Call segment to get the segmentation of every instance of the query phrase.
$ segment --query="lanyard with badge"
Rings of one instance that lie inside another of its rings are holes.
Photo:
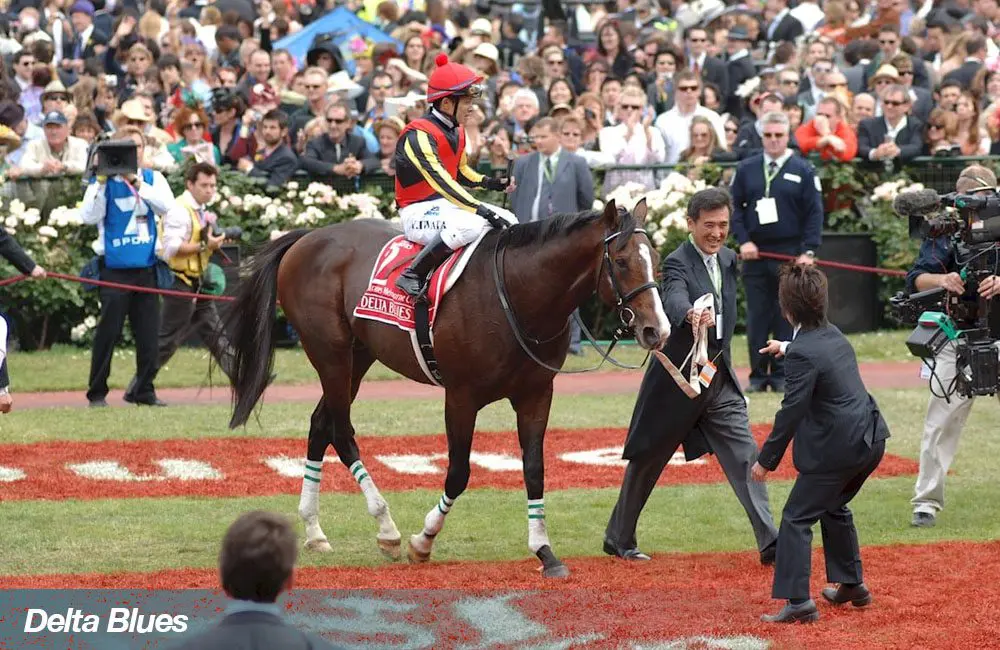
[[[756,209],[758,217],[758,223],[761,225],[767,225],[777,223],[778,217],[775,198],[770,197],[770,190],[771,184],[780,172],[781,166],[776,165],[773,175],[768,173],[768,166],[766,158],[763,159],[763,170],[765,181],[765,196],[756,202]]]

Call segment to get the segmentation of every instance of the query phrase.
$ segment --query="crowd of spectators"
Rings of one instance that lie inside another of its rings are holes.
[[[471,164],[499,171],[532,148],[531,127],[542,117],[556,118],[561,148],[581,155],[591,167],[740,160],[761,150],[759,116],[775,108],[789,115],[793,147],[806,154],[892,169],[920,155],[986,155],[1000,152],[1000,61],[997,40],[998,0],[930,0],[921,4],[899,0],[807,0],[790,7],[789,0],[727,5],[719,0],[617,0],[601,5],[524,4],[511,6],[461,0],[350,0],[344,5],[399,42],[376,43],[356,35],[319,34],[303,60],[273,45],[334,8],[334,4],[268,0],[8,0],[0,25],[0,48],[6,63],[0,75],[0,124],[21,138],[4,160],[8,178],[80,172],[88,142],[126,125],[138,126],[147,134],[146,164],[166,173],[188,158],[230,167],[280,186],[300,170],[323,180],[394,174],[394,143],[406,122],[425,111],[426,80],[440,51],[483,72],[487,91],[466,119],[466,153]],[[607,187],[630,181],[653,185],[657,176],[639,169],[608,173]]]

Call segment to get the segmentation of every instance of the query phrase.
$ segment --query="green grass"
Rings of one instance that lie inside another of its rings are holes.
[[[16,352],[8,358],[13,388],[18,392],[86,390],[90,364],[89,350],[63,345],[41,352]],[[158,387],[208,386],[209,357],[207,351],[199,348],[182,348],[161,371],[155,382]],[[910,331],[888,331],[853,335],[849,336],[861,361],[913,361],[904,344]],[[275,365],[278,384],[299,385],[318,382],[317,376],[301,348],[277,350]],[[135,355],[132,349],[117,350],[108,384],[113,389],[125,389],[135,370]],[[636,346],[616,347],[615,358],[631,366],[640,363],[646,354]],[[590,368],[600,360],[590,347],[585,345],[586,353],[583,357],[569,356],[566,369]],[[745,336],[734,337],[732,348],[736,367],[748,366],[748,352]],[[397,374],[377,363],[366,376],[370,381],[400,378]],[[213,373],[213,385],[225,385],[225,377],[216,369]],[[603,370],[616,370],[615,366],[605,363]]]
[[[212,567],[216,561],[218,542],[226,526],[240,513],[253,508],[273,509],[295,517],[296,495],[236,499],[182,498],[75,501],[0,502],[0,574],[99,571],[140,571],[179,567]],[[1000,537],[1000,486],[995,479],[1000,440],[996,434],[996,403],[989,399],[976,401],[947,488],[947,507],[935,528],[921,531],[909,527],[913,477],[871,480],[853,506],[863,544],[920,543],[944,540],[986,540]],[[9,441],[76,439],[155,439],[233,435],[225,429],[226,409],[219,407],[178,407],[169,409],[47,410],[13,413],[0,419],[0,440]],[[753,544],[748,522],[727,484],[657,488],[639,524],[641,546],[652,553],[748,550]],[[474,490],[461,497],[437,545],[436,558],[444,560],[497,560],[527,557],[523,491]],[[555,550],[564,557],[599,554],[602,531],[618,491],[613,489],[548,492],[546,510]],[[331,556],[303,555],[303,564],[374,565],[382,562],[374,546],[375,524],[366,514],[361,494],[325,494],[322,498],[323,526],[337,552]],[[442,430],[441,400],[399,402],[367,402],[357,406],[355,418],[360,436],[434,432]],[[917,458],[928,394],[922,389],[874,391],[892,429],[889,453]],[[554,400],[552,427],[626,426],[635,396],[564,396]],[[282,404],[265,407],[262,429],[252,425],[243,435],[302,436],[304,442],[310,406]],[[404,534],[415,532],[440,491],[420,490],[387,494],[397,523]],[[504,404],[488,408],[480,418],[480,430],[513,428],[509,406]],[[778,404],[777,396],[765,395],[751,399],[751,419],[756,422],[770,421]],[[792,483],[788,481],[770,482],[772,510],[778,515]]]

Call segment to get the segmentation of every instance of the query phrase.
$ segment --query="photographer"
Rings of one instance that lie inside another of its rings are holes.
[[[183,242],[167,260],[175,278],[171,290],[198,295],[206,289],[206,274],[211,255],[221,247],[227,235],[238,238],[241,233],[227,229],[221,232],[214,223],[214,215],[207,213],[206,208],[216,194],[218,170],[212,164],[201,162],[190,166],[185,175],[185,192],[176,200],[186,217],[181,238]],[[229,342],[222,327],[214,301],[165,296],[158,340],[157,372],[166,364],[194,328],[225,374],[230,376],[232,359]]]
[[[99,280],[147,288],[157,288],[157,257],[169,259],[175,256],[183,240],[182,236],[189,217],[176,203],[165,177],[159,172],[139,167],[135,174],[104,176],[99,162],[94,170],[96,174],[85,193],[81,208],[83,224],[98,225],[98,236],[95,247],[99,258]],[[130,322],[136,346],[136,381],[123,398],[128,403],[163,406],[156,396],[153,381],[157,368],[157,335],[160,319],[159,298],[156,294],[109,287],[100,287],[101,316],[95,334],[87,397],[92,407],[106,407],[107,385],[115,344],[120,337],[126,316]],[[135,127],[125,127],[114,134],[114,140],[131,140],[136,144],[135,160],[142,161],[146,141],[142,131]],[[164,221],[161,228],[157,216]]]
[[[966,398],[956,392],[949,396],[938,396],[931,390],[922,439],[919,470],[913,500],[913,526],[929,527],[934,525],[937,513],[944,507],[944,480],[955,454],[962,429],[971,409],[974,398]],[[960,274],[960,262],[955,242],[949,235],[923,241],[916,263],[906,277],[908,293],[923,291],[940,287],[955,295],[964,295],[969,299],[976,299],[976,293],[983,298],[991,299],[1000,293],[1000,278],[994,275],[980,282],[976,288],[967,287]],[[978,165],[973,165],[963,170],[956,183],[956,191],[961,194],[992,194],[996,192],[997,180],[993,171]],[[934,385],[951,386],[956,374],[956,359],[955,342],[949,341],[934,359]]]

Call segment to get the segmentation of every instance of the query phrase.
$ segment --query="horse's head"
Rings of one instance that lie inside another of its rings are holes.
[[[633,329],[638,344],[648,350],[660,349],[666,342],[671,330],[669,322],[664,312],[655,275],[659,262],[659,256],[644,228],[648,212],[646,202],[643,197],[631,213],[615,204],[613,199],[604,208],[603,218],[608,234],[604,243],[604,259],[602,276],[598,289],[600,297],[605,303],[616,307],[620,321],[624,327]]]

